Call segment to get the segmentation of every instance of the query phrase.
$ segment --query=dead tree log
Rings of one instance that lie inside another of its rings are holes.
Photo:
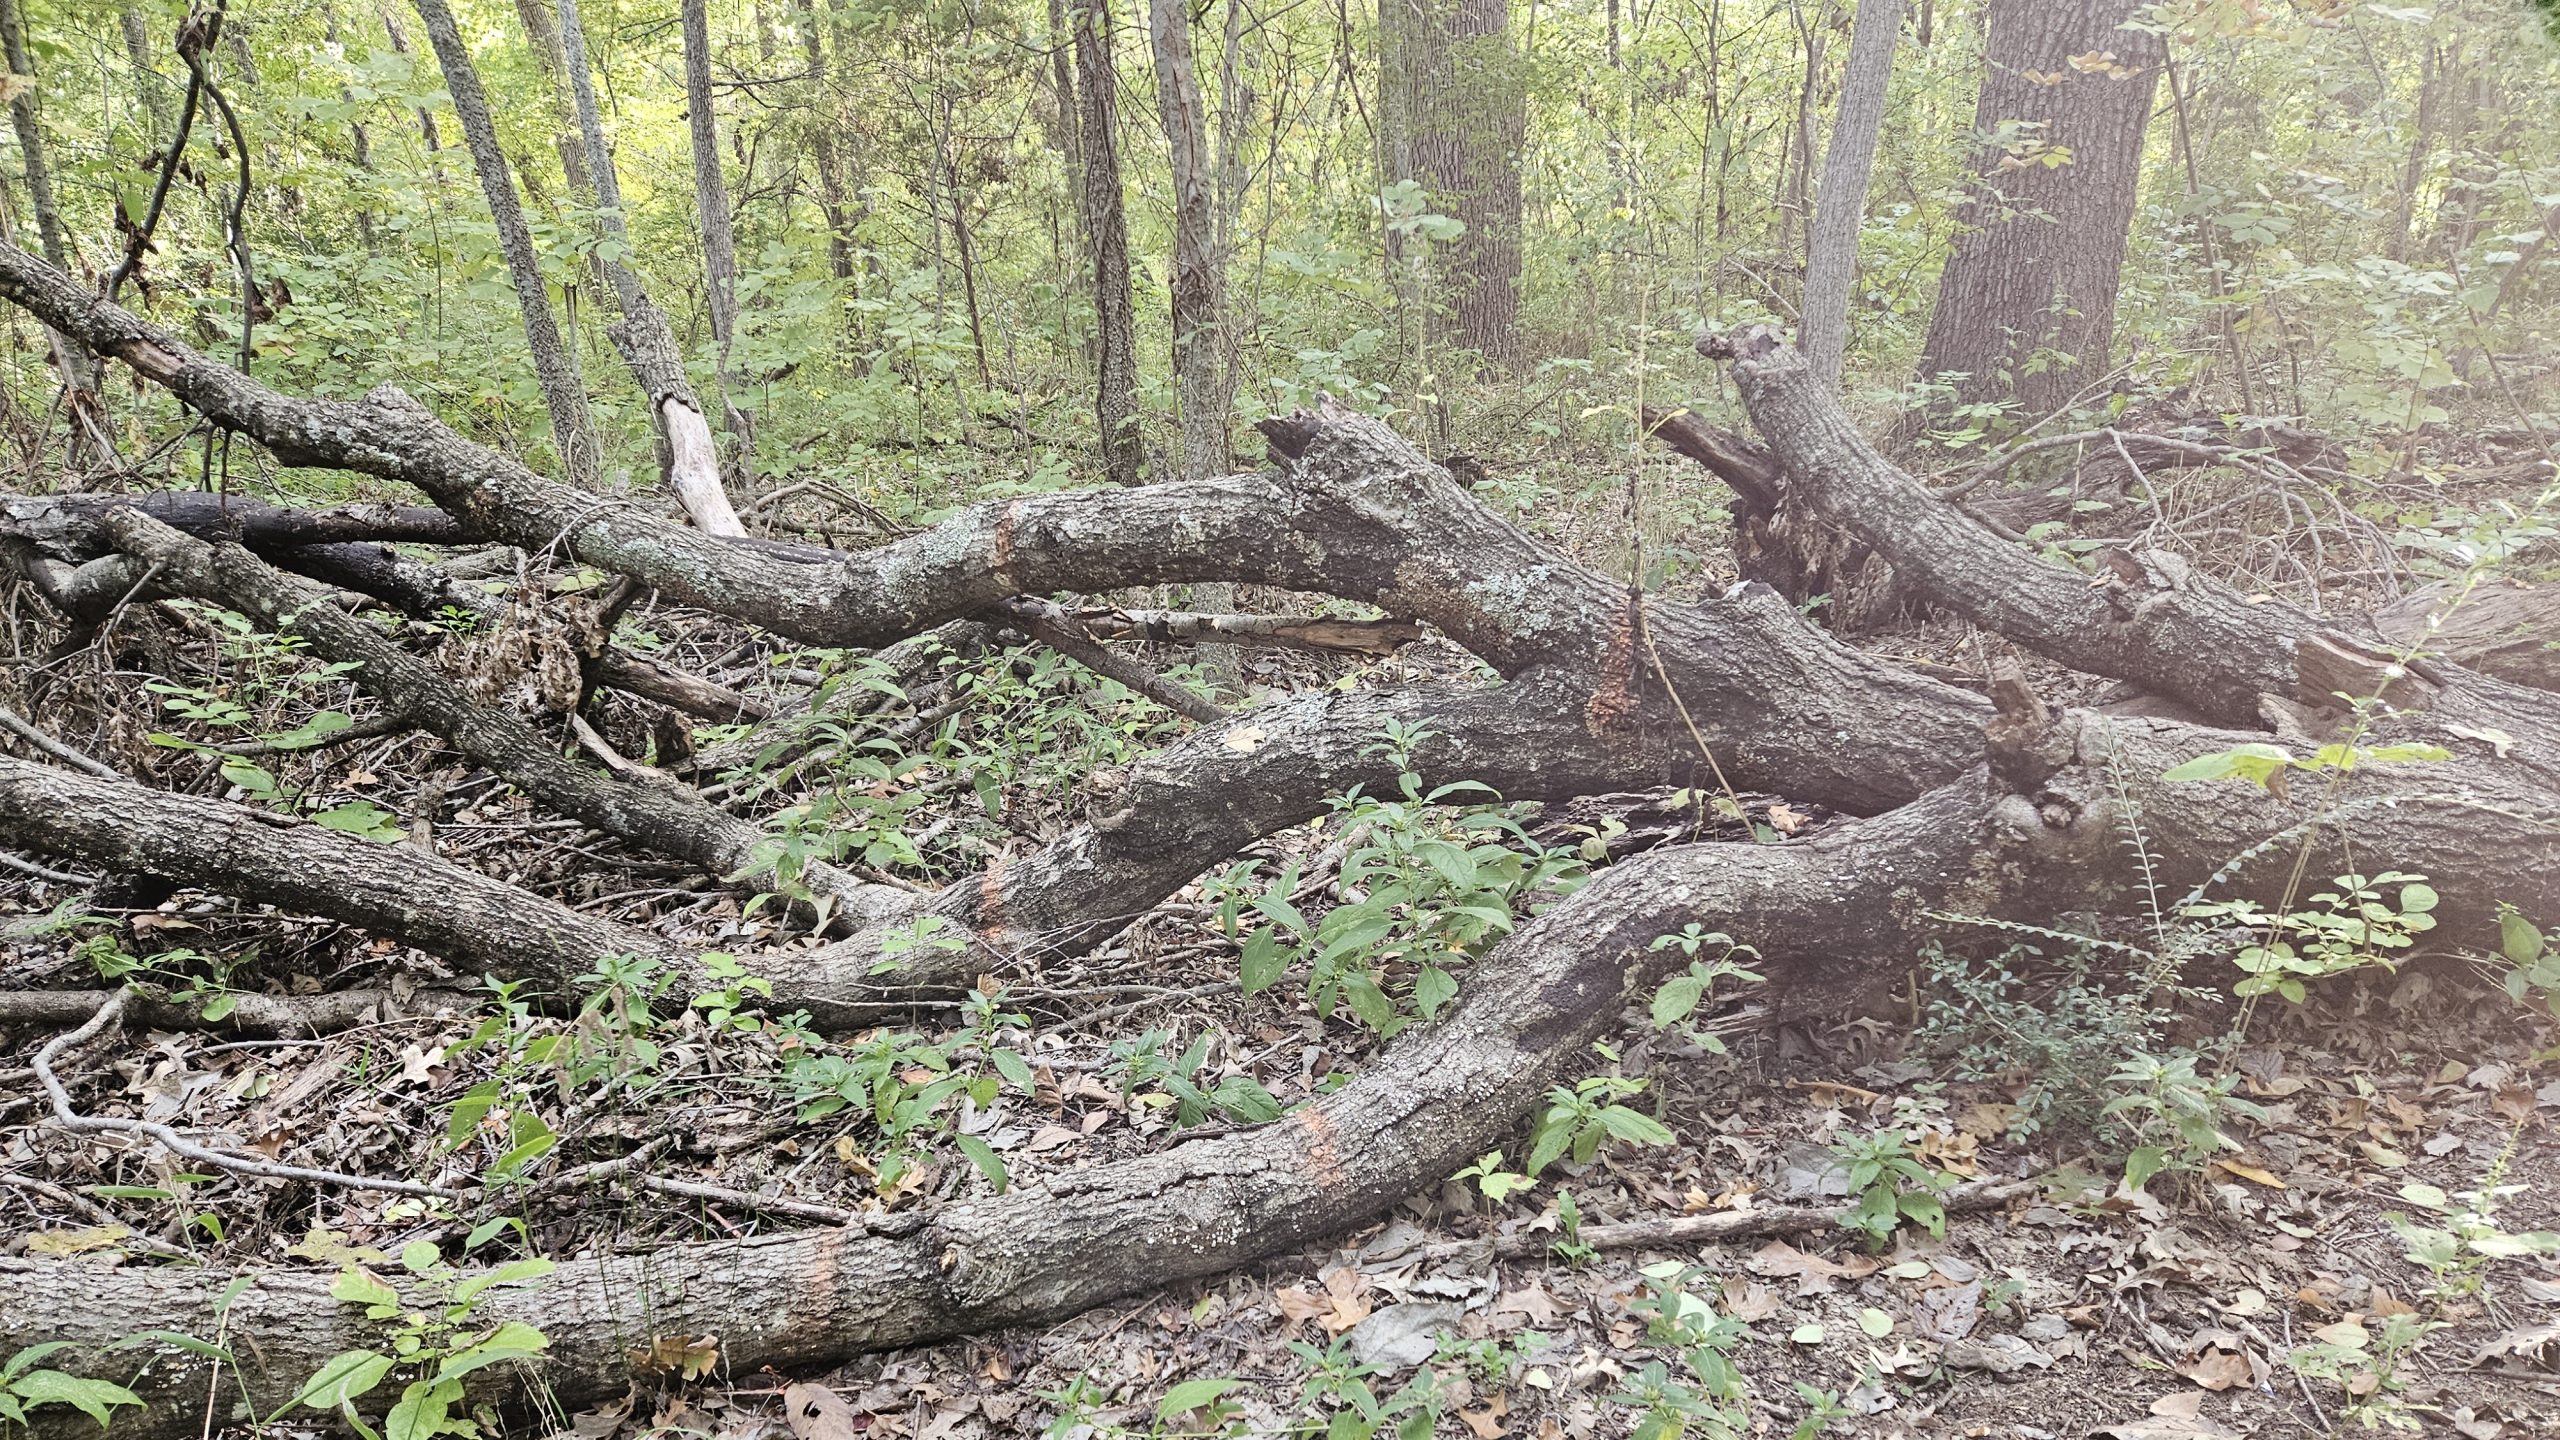
[[[1759,948],[1786,1011],[1827,1007],[1870,990],[1916,946],[1972,918],[2041,923],[2066,910],[2135,913],[2194,889],[2276,901],[2302,876],[2359,861],[2433,876],[2447,940],[2485,942],[2500,901],[2560,914],[2553,725],[2506,684],[2437,660],[2384,655],[2284,607],[2251,603],[2140,557],[2107,585],[2035,561],[1880,460],[1784,348],[1747,340],[1731,348],[1752,418],[1808,506],[1885,557],[1923,594],[2070,665],[2160,688],[2234,724],[2372,686],[2353,730],[2360,744],[2443,743],[2443,761],[2357,763],[2291,789],[2166,781],[2177,764],[2257,738],[2254,732],[2046,711],[2016,686],[2002,705],[1847,651],[1764,591],[1689,606],[1638,595],[1507,525],[1381,425],[1331,409],[1266,426],[1283,473],[1003,502],[869,553],[814,556],[739,547],[552,483],[452,434],[395,391],[355,404],[293,400],[203,359],[18,252],[0,249],[0,291],[283,457],[414,482],[475,536],[573,556],[703,606],[818,644],[876,644],[1030,596],[1172,581],[1257,581],[1355,599],[1434,626],[1487,661],[1501,681],[1295,696],[1214,722],[1097,786],[1086,822],[1048,847],[902,910],[958,921],[971,943],[880,969],[882,932],[756,958],[779,1005],[850,1024],[901,998],[1089,943],[1258,837],[1308,817],[1345,786],[1391,780],[1369,741],[1386,719],[1429,728],[1412,762],[1433,780],[1484,779],[1514,798],[1563,798],[1653,782],[1746,784],[1867,817],[1796,841],[1663,847],[1611,866],[1469,967],[1456,1003],[1398,1038],[1353,1084],[1283,1119],[881,1224],[570,1262],[531,1290],[488,1292],[476,1321],[528,1320],[552,1337],[544,1361],[474,1378],[502,1398],[537,1383],[568,1403],[619,1390],[652,1337],[718,1333],[730,1368],[823,1366],[854,1352],[1044,1319],[1283,1250],[1356,1222],[1480,1154],[1657,976],[1656,938],[1696,922]],[[598,920],[411,848],[377,846],[271,813],[0,758],[0,844],[278,903],[557,986],[608,954],[638,954],[689,975],[695,957],[659,936]],[[130,1376],[104,1346],[139,1329],[205,1330],[226,1283],[189,1271],[0,1260],[0,1346],[68,1338],[49,1364]],[[228,1328],[260,1337],[241,1380],[260,1412],[288,1396],[329,1356],[376,1339],[320,1272],[271,1269],[233,1302]],[[179,540],[132,510],[100,521],[118,561],[280,616],[298,593],[238,547]],[[206,1378],[193,1354],[162,1353],[135,1384],[153,1402],[137,1433],[199,1425]],[[335,612],[314,622],[396,687],[414,661]],[[593,781],[515,759],[566,810]],[[497,755],[513,733],[477,714],[442,720]],[[2137,827],[2155,860],[2150,875],[2120,858]]]
[[[431,732],[554,810],[642,848],[700,865],[717,877],[748,879],[763,887],[803,891],[832,914],[860,927],[906,909],[913,896],[895,887],[863,882],[830,864],[813,860],[789,876],[778,875],[762,830],[712,806],[687,787],[659,779],[621,780],[602,778],[562,758],[557,747],[509,712],[475,702],[438,668],[406,652],[236,545],[209,545],[181,534],[136,510],[110,511],[101,527],[117,548],[154,566],[163,585],[233,607],[269,626],[301,636],[324,659],[356,666],[350,676],[406,724]]]

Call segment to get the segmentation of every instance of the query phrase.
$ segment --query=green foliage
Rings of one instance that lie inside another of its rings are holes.
[[[1944,1193],[1956,1178],[1937,1168],[1913,1145],[1914,1135],[1905,1129],[1886,1128],[1865,1133],[1844,1135],[1831,1147],[1835,1161],[1845,1169],[1848,1188],[1853,1200],[1839,1223],[1864,1238],[1871,1249],[1881,1250],[1904,1223],[1918,1224],[1935,1238],[1945,1234]]]
[[[1330,1018],[1340,1008],[1385,1037],[1417,1018],[1431,1019],[1458,994],[1458,976],[1472,959],[1512,930],[1520,912],[1569,892],[1583,881],[1587,867],[1573,851],[1543,847],[1515,819],[1487,807],[1448,814],[1444,808],[1459,798],[1493,793],[1468,781],[1426,789],[1413,764],[1414,753],[1434,732],[1390,721],[1370,752],[1398,768],[1395,796],[1383,800],[1356,789],[1333,800],[1338,829],[1354,838],[1334,887],[1339,901],[1312,921],[1297,905],[1298,868],[1288,865],[1254,896],[1252,865],[1231,866],[1211,886],[1221,929],[1240,944],[1240,981],[1248,994],[1268,988],[1294,968],[1303,967],[1309,997],[1319,1014]],[[1244,930],[1248,908],[1263,924]]]
[[[1721,932],[1707,932],[1693,921],[1678,934],[1658,936],[1649,948],[1655,952],[1676,948],[1690,960],[1685,970],[1665,981],[1655,995],[1648,1012],[1656,1029],[1679,1028],[1690,1040],[1712,1055],[1727,1052],[1721,1038],[1686,1023],[1721,982],[1734,979],[1747,984],[1761,982],[1764,977],[1744,967],[1739,957],[1758,958],[1757,949],[1737,943]],[[1719,953],[1706,957],[1701,952],[1712,949]]]
[[[2244,999],[2274,992],[2297,1004],[2307,996],[2306,982],[2371,967],[2395,969],[2397,953],[2413,948],[2417,936],[2433,929],[2437,894],[2421,875],[2388,871],[2369,877],[2352,873],[2335,877],[2336,889],[2313,893],[2301,910],[2272,910],[2248,900],[2193,903],[2180,912],[2190,919],[2224,921],[2255,937],[2236,951],[2234,961],[2244,974],[2233,992]],[[2387,886],[2398,886],[2396,897],[2385,893]]]
[[[1504,1151],[1494,1149],[1451,1177],[1454,1182],[1462,1183],[1473,1180],[1484,1197],[1498,1207],[1512,1195],[1534,1187],[1536,1181],[1528,1175],[1503,1170]]]
[[[1694,1433],[1712,1440],[1738,1440],[1750,1432],[1752,1415],[1748,1385],[1730,1357],[1748,1333],[1740,1321],[1718,1314],[1710,1301],[1692,1292],[1691,1286],[1716,1279],[1708,1272],[1676,1260],[1644,1266],[1645,1293],[1630,1304],[1630,1310],[1644,1320],[1647,1343],[1671,1351],[1672,1361],[1648,1360],[1610,1399],[1640,1412],[1630,1436],[1651,1440],[1671,1440]]]
[[[536,1327],[513,1320],[486,1327],[472,1323],[480,1298],[491,1289],[535,1284],[556,1268],[547,1260],[527,1257],[469,1275],[449,1265],[434,1244],[422,1241],[405,1246],[398,1259],[413,1294],[359,1262],[349,1261],[329,1289],[334,1298],[361,1309],[366,1320],[383,1326],[384,1348],[347,1350],[326,1361],[266,1423],[273,1425],[297,1406],[336,1415],[366,1440],[431,1440],[440,1435],[479,1436],[494,1420],[464,1415],[463,1378],[486,1367],[529,1361],[549,1348],[549,1339]],[[377,1431],[359,1416],[357,1403],[382,1386],[397,1370],[411,1375]]]
[[[2124,1126],[2133,1142],[2123,1173],[2127,1188],[2139,1190],[2158,1173],[2192,1173],[2220,1152],[2242,1148],[2223,1130],[2234,1118],[2265,1119],[2264,1109],[2235,1095],[2238,1075],[2204,1076],[2198,1070],[2199,1056],[2188,1050],[2157,1056],[2137,1051],[2121,1063],[2109,1082],[2120,1092],[2100,1113]]]
[[[2328,1381],[2340,1387],[2343,1418],[2354,1420],[2364,1429],[2387,1428],[2415,1433],[2426,1428],[2403,1397],[2409,1380],[2404,1366],[2431,1333],[2445,1325],[2404,1314],[2382,1318],[2377,1334],[2360,1321],[2335,1323],[2317,1332],[2325,1338],[2291,1348],[2284,1355],[2286,1365],[2304,1378]]]
[[[1612,1142],[1655,1147],[1673,1144],[1673,1134],[1658,1120],[1621,1102],[1642,1092],[1646,1082],[1613,1074],[1590,1076],[1571,1084],[1553,1086],[1533,1128],[1526,1174],[1534,1179],[1548,1166],[1568,1157],[1576,1167],[1590,1164],[1603,1146]],[[1614,1061],[1616,1056],[1601,1045],[1602,1054]]]
[[[2556,1019],[2560,1019],[2560,933],[2542,931],[2512,905],[2502,904],[2499,909],[2500,955],[2506,967],[2500,981],[2509,995],[2522,1004],[2537,1001]]]
[[[2154,1045],[2172,1017],[2157,997],[2111,982],[2093,946],[2072,947],[2051,963],[2037,946],[2013,945],[1978,963],[1933,943],[1922,952],[1923,1016],[1910,1041],[1915,1052],[1946,1058],[1953,1078],[1966,1081],[1996,1081],[2016,1086],[2010,1136],[2022,1141],[2052,1130],[2084,1130],[2095,1125],[2110,1097],[2112,1080],[2126,1051]]]
[[[145,1403],[130,1389],[102,1380],[74,1376],[65,1372],[36,1365],[44,1358],[69,1347],[70,1341],[52,1341],[26,1346],[0,1361],[0,1422],[22,1427],[31,1424],[29,1411],[49,1405],[67,1405],[95,1420],[102,1430],[110,1426],[116,1406],[142,1407]]]

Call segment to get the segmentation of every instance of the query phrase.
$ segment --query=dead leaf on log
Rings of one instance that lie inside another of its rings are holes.
[[[645,1350],[635,1351],[631,1359],[637,1368],[686,1380],[696,1380],[707,1376],[718,1364],[720,1353],[718,1337],[711,1333],[691,1339],[680,1337],[653,1337]]]

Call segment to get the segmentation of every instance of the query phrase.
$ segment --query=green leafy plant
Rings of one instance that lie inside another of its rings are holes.
[[[2358,1319],[2322,1327],[2314,1341],[2291,1348],[2284,1356],[2287,1366],[2306,1378],[2334,1383],[2341,1388],[2343,1416],[2369,1429],[2380,1428],[2417,1432],[2425,1427],[2405,1395],[2408,1385],[2406,1363],[2430,1333],[2445,1328],[2443,1322],[2427,1321],[2405,1314],[2383,1318],[2378,1334]]]
[[[0,1421],[23,1427],[31,1424],[29,1411],[49,1405],[66,1405],[90,1417],[104,1430],[110,1426],[114,1409],[120,1406],[143,1407],[145,1402],[131,1390],[108,1381],[75,1376],[56,1369],[38,1367],[37,1362],[71,1346],[69,1341],[49,1341],[21,1348],[0,1362]]]
[[[1617,1075],[1597,1075],[1550,1088],[1546,1106],[1533,1127],[1526,1174],[1534,1178],[1548,1166],[1568,1157],[1577,1166],[1590,1164],[1605,1143],[1616,1142],[1645,1146],[1668,1146],[1675,1138],[1660,1121],[1623,1103],[1643,1091],[1646,1082]]]
[[[1306,969],[1309,998],[1321,1016],[1343,1007],[1382,1036],[1392,1035],[1414,1017],[1429,1019],[1457,995],[1457,973],[1480,952],[1513,929],[1519,912],[1577,887],[1586,867],[1573,851],[1543,847],[1509,816],[1481,808],[1449,817],[1440,810],[1463,796],[1493,796],[1487,788],[1467,781],[1428,789],[1413,767],[1414,751],[1434,732],[1389,721],[1371,752],[1398,767],[1395,795],[1382,799],[1355,789],[1333,801],[1341,831],[1354,837],[1335,888],[1341,900],[1312,923],[1294,902],[1299,872],[1286,867],[1258,898],[1245,900],[1246,870],[1230,869],[1216,885],[1222,927],[1240,946],[1239,978],[1248,994],[1270,987],[1298,964]],[[1242,913],[1248,905],[1265,923],[1246,933]]]
[[[1472,1180],[1485,1198],[1498,1207],[1512,1195],[1534,1187],[1536,1181],[1528,1175],[1503,1170],[1504,1151],[1494,1149],[1451,1177],[1456,1182],[1463,1183]]]
[[[1934,1236],[1944,1236],[1945,1214],[1943,1195],[1956,1179],[1929,1162],[1905,1129],[1889,1128],[1843,1136],[1831,1147],[1834,1158],[1845,1170],[1849,1193],[1855,1198],[1839,1223],[1864,1237],[1871,1248],[1880,1250],[1904,1223],[1916,1223]]]
[[[2236,1095],[2237,1075],[2207,1077],[2198,1072],[2198,1056],[2191,1051],[2174,1051],[2162,1057],[2138,1052],[2120,1064],[2109,1083],[2120,1092],[2100,1113],[2125,1125],[2135,1143],[2125,1162],[2124,1181],[2128,1188],[2140,1191],[2158,1173],[2194,1173],[2216,1154],[2242,1148],[2223,1128],[2234,1118],[2265,1119],[2264,1109]]]
[[[1716,1440],[1736,1440],[1750,1431],[1751,1409],[1747,1383],[1730,1356],[1747,1333],[1742,1321],[1718,1314],[1711,1302],[1693,1291],[1692,1286],[1715,1278],[1703,1269],[1676,1260],[1643,1266],[1645,1290],[1628,1308],[1644,1320],[1647,1342],[1673,1351],[1672,1361],[1650,1360],[1610,1398],[1640,1412],[1630,1436],[1666,1440],[1694,1433]]]
[[[2422,875],[2388,871],[2369,877],[2351,873],[2335,877],[2335,889],[2314,893],[2300,910],[2272,910],[2245,899],[2187,905],[2181,913],[2192,919],[2227,922],[2257,937],[2237,949],[2233,960],[2244,973],[2233,992],[2245,999],[2273,992],[2294,1003],[2305,999],[2307,982],[2370,967],[2395,968],[2397,954],[2415,946],[2417,936],[2433,929],[2438,896]],[[2385,887],[2397,885],[2396,897],[2386,897]]]
[[[1724,1054],[1727,1048],[1718,1036],[1686,1024],[1720,983],[1730,980],[1758,984],[1764,977],[1741,964],[1741,957],[1759,958],[1755,948],[1739,944],[1723,932],[1707,932],[1692,921],[1680,933],[1657,937],[1649,948],[1656,952],[1675,948],[1689,959],[1687,969],[1665,981],[1652,1000],[1649,1014],[1656,1029],[1679,1028],[1686,1037],[1710,1054]]]
[[[385,1326],[386,1348],[349,1350],[332,1357],[265,1423],[272,1425],[297,1406],[335,1414],[368,1440],[429,1440],[444,1434],[478,1436],[482,1424],[458,1412],[464,1403],[463,1377],[490,1366],[530,1360],[549,1348],[547,1336],[519,1320],[481,1328],[472,1323],[480,1297],[493,1288],[530,1284],[550,1274],[555,1266],[547,1259],[523,1258],[466,1276],[444,1262],[436,1246],[421,1240],[404,1248],[398,1262],[421,1295],[412,1302],[390,1280],[351,1260],[330,1287],[331,1296],[361,1309],[366,1319]],[[356,1402],[377,1390],[396,1370],[410,1374],[378,1433],[359,1416]]]

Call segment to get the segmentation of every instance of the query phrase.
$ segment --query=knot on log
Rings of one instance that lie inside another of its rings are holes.
[[[1710,360],[1737,361],[1757,361],[1772,357],[1785,346],[1785,337],[1772,326],[1754,324],[1737,331],[1725,331],[1702,325],[1696,337],[1694,348],[1699,355]]]
[[[2051,711],[2021,676],[2013,671],[1994,679],[1990,693],[1996,711],[1984,730],[1986,757],[1993,777],[2010,793],[2033,798],[2051,777],[2072,761],[2072,741],[2055,723]]]

